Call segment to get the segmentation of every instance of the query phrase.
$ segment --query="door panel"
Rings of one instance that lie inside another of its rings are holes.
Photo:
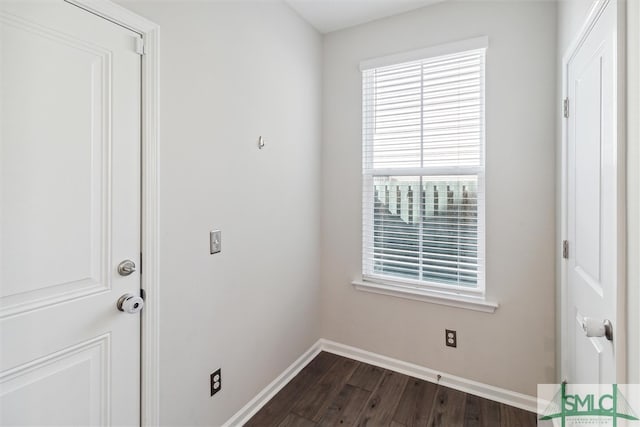
[[[0,410],[3,414],[3,425],[107,425],[109,417],[109,406],[104,404],[109,393],[108,386],[110,343],[108,334],[18,367],[6,374],[3,385],[4,395],[1,401]],[[61,385],[66,392],[61,394]]]
[[[129,258],[139,265],[140,243],[140,82],[141,60],[134,47],[139,35],[63,1],[1,1],[0,5],[0,319],[0,425],[139,425],[140,359],[140,315],[119,313],[115,303],[123,293],[140,293],[139,272],[123,277],[117,273],[118,262]]]
[[[616,383],[615,347],[616,305],[618,278],[618,236],[617,217],[619,190],[616,180],[617,173],[616,84],[616,2],[612,1],[607,5],[589,33],[568,63],[568,94],[571,106],[567,129],[567,160],[568,196],[567,236],[570,246],[568,265],[568,319],[566,335],[569,353],[569,381],[575,383]],[[587,337],[582,325],[586,317],[602,320],[608,319],[614,322],[614,340],[610,341],[603,337]]]
[[[46,32],[32,24],[4,15],[3,20],[3,83],[2,92],[9,105],[3,109],[2,180],[2,242],[0,308],[5,315],[106,290],[110,282],[107,276],[110,239],[106,229],[111,200],[107,162],[110,146],[105,125],[111,121],[111,94],[107,89],[113,84],[109,71],[112,65],[108,51],[50,30]],[[33,268],[26,268],[20,260],[27,260]],[[64,67],[50,66],[57,61],[64,63]],[[29,98],[19,102],[14,101],[24,96]]]
[[[600,288],[600,236],[601,230],[600,205],[601,171],[600,167],[601,157],[602,124],[601,120],[603,112],[601,95],[602,81],[602,52],[600,48],[582,69],[576,70],[575,83],[575,137],[581,146],[576,149],[576,155],[574,159],[575,171],[575,246],[576,252],[575,267],[585,282],[596,288]]]

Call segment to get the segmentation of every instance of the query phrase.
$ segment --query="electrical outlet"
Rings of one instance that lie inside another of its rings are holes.
[[[218,369],[210,375],[210,392],[211,396],[212,396],[221,390],[221,369]]]
[[[447,329],[445,330],[445,334],[446,342],[445,340],[446,346],[453,347],[457,347],[457,334],[455,330],[451,330]]]

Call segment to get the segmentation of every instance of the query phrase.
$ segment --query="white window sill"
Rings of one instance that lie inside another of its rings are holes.
[[[358,290],[393,296],[408,299],[449,306],[477,311],[488,313],[494,313],[499,306],[497,302],[488,301],[481,297],[476,297],[444,292],[420,289],[395,285],[377,283],[360,280],[353,280],[352,285]]]

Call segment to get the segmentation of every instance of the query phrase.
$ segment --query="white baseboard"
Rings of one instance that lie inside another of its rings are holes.
[[[532,412],[537,412],[537,401],[535,397],[489,385],[438,371],[378,354],[325,339],[319,339],[316,343],[291,365],[287,369],[225,423],[223,427],[241,426],[251,418],[312,360],[322,351],[328,352],[410,376],[484,398]]]
[[[531,396],[467,379],[388,357],[364,350],[321,338],[319,344],[321,351],[325,351],[356,360],[430,382],[439,384],[457,390],[532,412],[537,412],[537,401],[536,397]]]
[[[242,426],[266,404],[312,360],[322,351],[319,340],[308,350],[288,367],[286,368],[284,372],[269,384],[259,393],[226,422],[223,425],[223,427]]]

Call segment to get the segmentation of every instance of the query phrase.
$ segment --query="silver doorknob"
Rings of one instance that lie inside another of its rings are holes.
[[[117,302],[117,306],[118,310],[131,314],[137,313],[141,311],[144,305],[144,301],[141,297],[128,293],[121,296]]]
[[[582,327],[585,332],[587,337],[606,337],[609,341],[613,341],[613,327],[611,321],[607,319],[603,320],[588,317],[584,317],[582,324]]]
[[[127,276],[131,274],[136,271],[136,267],[134,262],[131,260],[124,260],[119,264],[117,268],[118,272],[121,276]]]

